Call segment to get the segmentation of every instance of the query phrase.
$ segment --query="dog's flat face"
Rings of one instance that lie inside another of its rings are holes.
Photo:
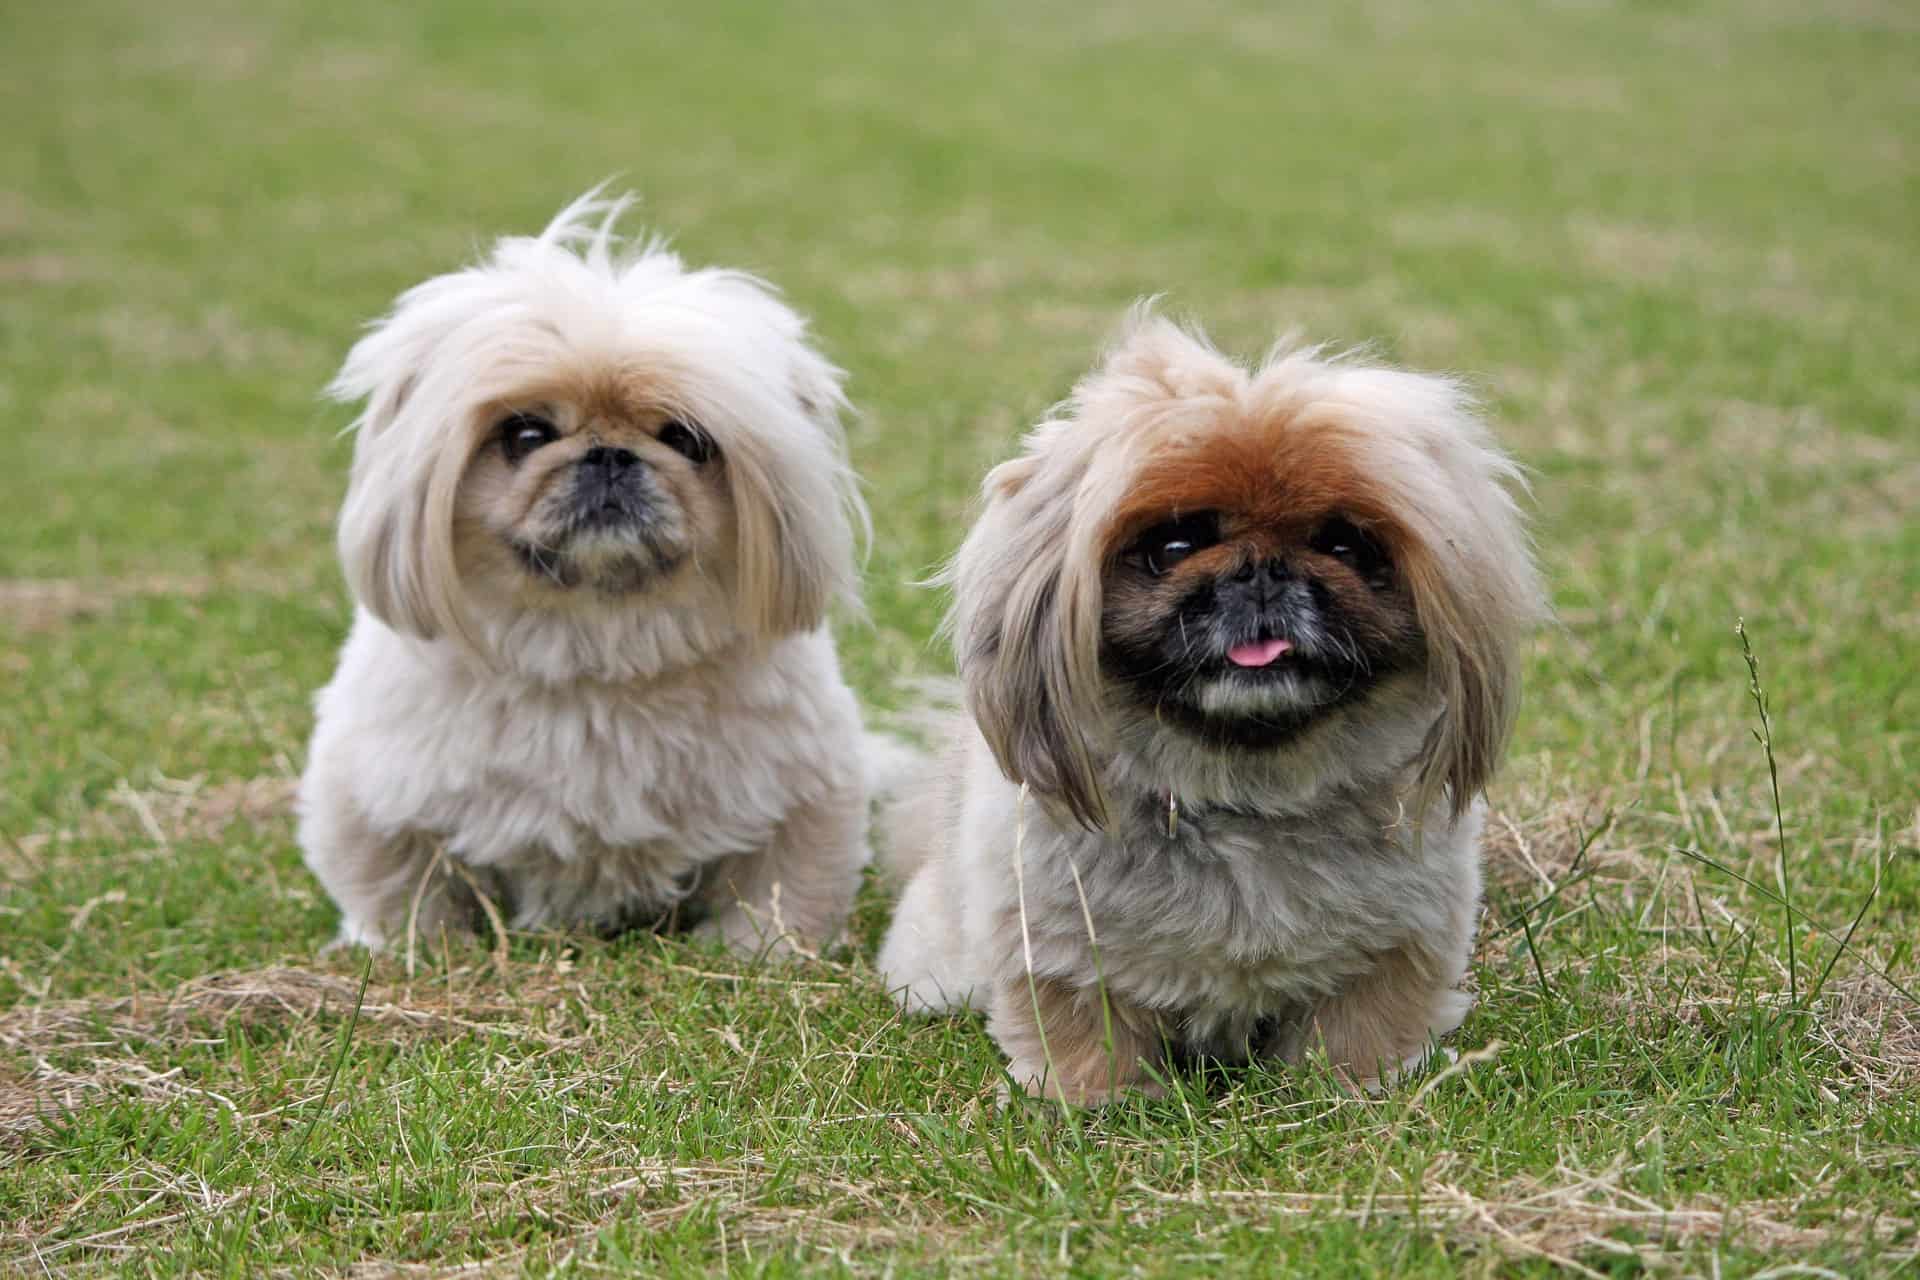
[[[660,586],[696,562],[707,572],[729,577],[735,517],[724,457],[709,430],[683,412],[672,410],[670,388],[632,371],[534,389],[490,407],[483,415],[489,424],[461,482],[455,508],[456,550],[462,574],[478,589],[499,588],[534,606],[585,592],[600,597],[630,597]]]
[[[1107,823],[1106,786],[1151,778],[1151,790],[1245,796],[1285,789],[1288,759],[1316,757],[1322,770],[1414,767],[1422,808],[1444,794],[1457,815],[1490,776],[1512,717],[1520,639],[1545,608],[1520,514],[1508,487],[1521,479],[1453,382],[1280,346],[1252,370],[1231,362],[1191,332],[1143,315],[1054,416],[1029,432],[1023,454],[988,474],[985,510],[952,564],[957,665],[973,716],[1002,770],[1090,828]]]
[[[357,602],[385,625],[427,641],[448,637],[477,655],[531,673],[655,671],[743,640],[758,642],[820,627],[832,602],[855,599],[854,531],[866,516],[843,451],[841,374],[808,343],[805,321],[756,278],[722,269],[690,270],[661,246],[620,241],[613,224],[624,204],[586,199],[569,206],[538,238],[504,237],[481,263],[415,285],[350,352],[331,392],[364,408],[356,425],[355,465],[338,527],[342,562]]]
[[[1394,561],[1400,532],[1343,448],[1338,429],[1309,422],[1244,420],[1233,408],[1222,408],[1197,431],[1185,432],[1153,456],[1136,476],[1108,534],[1101,626],[1101,671],[1127,702],[1159,721],[1220,746],[1247,749],[1282,746],[1333,710],[1361,702],[1387,677],[1422,667],[1425,646],[1410,592]]]

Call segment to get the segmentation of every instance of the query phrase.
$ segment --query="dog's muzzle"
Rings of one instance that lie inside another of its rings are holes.
[[[644,522],[653,509],[657,497],[651,468],[629,449],[595,445],[576,463],[568,513],[569,532],[582,532]]]

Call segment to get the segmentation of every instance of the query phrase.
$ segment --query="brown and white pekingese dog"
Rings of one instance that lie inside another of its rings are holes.
[[[887,815],[890,861],[911,873],[878,966],[908,1010],[983,1007],[1015,1080],[1033,1092],[1086,1104],[1152,1085],[1147,1071],[1169,1057],[1296,1059],[1317,1047],[1352,1081],[1370,1083],[1418,1063],[1471,1005],[1462,991],[1479,897],[1480,792],[1499,758],[1515,707],[1519,645],[1545,606],[1512,488],[1519,478],[1453,382],[1281,348],[1250,372],[1178,326],[1141,311],[1099,370],[984,483],[985,509],[948,571],[958,668],[972,722],[957,724],[942,759]]]
[[[471,923],[483,893],[514,927],[619,928],[688,922],[742,950],[822,942],[847,912],[868,850],[860,720],[824,620],[833,601],[855,601],[854,526],[866,519],[843,451],[841,374],[807,343],[804,322],[757,279],[730,270],[691,270],[657,244],[624,245],[614,230],[625,203],[587,196],[566,209],[538,238],[503,238],[480,263],[416,286],[353,348],[331,391],[364,404],[338,545],[358,609],[334,679],[323,689],[298,807],[306,861],[344,912],[341,940],[378,948],[405,931]]]

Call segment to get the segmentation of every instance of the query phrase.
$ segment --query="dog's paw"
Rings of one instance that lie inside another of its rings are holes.
[[[384,931],[369,922],[361,921],[349,917],[343,919],[335,937],[320,948],[320,956],[331,956],[354,949],[363,949],[376,954],[386,949],[387,941]]]
[[[751,960],[784,960],[796,957],[817,958],[818,952],[810,943],[789,932],[774,929],[756,913],[740,907],[729,907],[695,926],[688,935],[696,941],[717,943],[736,956]]]
[[[1013,1084],[1003,1080],[998,1093],[1002,1108],[1018,1102],[1052,1102],[1080,1108],[1098,1109],[1134,1098],[1153,1100],[1164,1098],[1168,1094],[1165,1086],[1156,1080],[1142,1076],[1125,1083],[1104,1079],[1089,1081],[1075,1081],[1046,1069],[1023,1064],[1009,1064],[1009,1075]]]
[[[911,1015],[936,1016],[959,1012],[974,1007],[974,992],[970,987],[950,992],[930,976],[924,976],[919,979],[897,983],[890,980],[889,975],[882,973],[882,980],[902,1011]]]

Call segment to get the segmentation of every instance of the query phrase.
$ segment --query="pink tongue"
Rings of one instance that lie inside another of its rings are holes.
[[[1287,639],[1271,639],[1256,643],[1237,646],[1230,649],[1227,656],[1231,662],[1242,667],[1263,667],[1270,664],[1293,647]]]

